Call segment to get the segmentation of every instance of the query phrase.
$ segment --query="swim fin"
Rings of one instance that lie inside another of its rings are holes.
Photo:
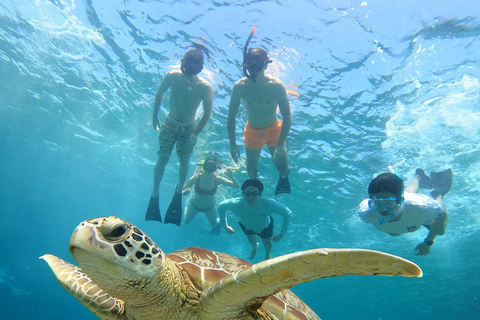
[[[419,188],[430,189],[434,188],[432,183],[431,178],[426,175],[423,169],[416,169],[415,175],[418,176],[419,186]]]
[[[432,172],[431,175],[431,181],[434,188],[434,189],[431,193],[431,195],[435,198],[439,196],[440,195],[443,197],[450,189],[452,184],[453,176],[452,170],[450,168],[446,170],[441,172]]]
[[[210,230],[209,234],[212,234],[219,235],[221,230],[221,225],[219,222],[217,225]]]
[[[175,192],[170,204],[166,212],[165,219],[165,224],[171,223],[180,226],[182,218],[182,193],[180,192]]]
[[[275,191],[275,195],[277,195],[281,193],[290,193],[291,191],[291,187],[288,179],[288,175],[284,178],[283,179],[280,175],[279,178],[278,183]]]
[[[155,197],[151,196],[147,210],[145,216],[145,221],[153,220],[157,221],[162,222],[162,219],[160,214],[159,203],[159,197]]]

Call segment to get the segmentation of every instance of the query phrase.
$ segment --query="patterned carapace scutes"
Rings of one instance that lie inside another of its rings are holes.
[[[41,257],[47,262],[60,284],[100,319],[111,320],[178,320],[182,319],[203,320],[227,319],[232,320],[263,319],[316,320],[320,319],[306,304],[288,289],[300,283],[320,278],[345,275],[400,275],[409,277],[422,275],[421,269],[413,263],[398,257],[375,251],[359,249],[313,249],[289,254],[253,264],[230,255],[196,247],[185,248],[166,255],[145,233],[133,225],[116,217],[89,219],[76,228],[70,240],[70,252],[78,263],[78,267],[52,255],[47,254]]]
[[[163,259],[163,252],[150,237],[145,234],[138,228],[130,223],[114,217],[109,217],[102,220],[94,219],[88,220],[80,224],[80,227],[85,227],[87,223],[95,226],[96,238],[108,242],[115,241],[111,244],[116,255],[138,269],[146,271],[146,267],[151,265],[154,259]],[[226,254],[197,247],[189,247],[166,255],[186,271],[198,291],[203,291],[227,276],[252,265],[251,263],[239,258]],[[289,290],[285,290],[269,297],[263,304],[264,307],[279,315],[284,314],[296,315],[296,319],[319,319],[317,315],[300,299]]]

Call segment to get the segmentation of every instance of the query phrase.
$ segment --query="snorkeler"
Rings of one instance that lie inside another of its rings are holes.
[[[154,220],[162,222],[159,207],[159,187],[164,174],[165,168],[168,162],[174,146],[176,143],[176,152],[179,162],[179,180],[176,186],[173,198],[166,212],[165,223],[172,223],[180,225],[182,214],[182,189],[188,173],[190,156],[197,141],[198,135],[206,125],[211,115],[212,109],[212,87],[206,80],[198,76],[203,68],[204,57],[202,51],[195,49],[190,49],[183,57],[181,61],[181,69],[168,72],[161,83],[155,97],[152,124],[155,130],[159,131],[159,144],[158,159],[155,166],[153,188],[148,208],[144,220]],[[170,108],[161,126],[157,115],[158,114],[165,92],[170,88]],[[203,106],[203,115],[197,125],[195,114],[201,102]]]
[[[258,163],[260,159],[261,151],[266,143],[280,177],[274,194],[290,193],[291,189],[288,176],[290,170],[285,143],[292,124],[290,106],[285,87],[279,79],[265,74],[267,67],[270,62],[267,51],[261,48],[248,49],[248,44],[254,33],[254,29],[247,40],[244,50],[243,70],[245,77],[236,82],[233,88],[229,105],[227,128],[230,142],[230,152],[233,159],[236,163],[240,155],[240,151],[235,140],[236,118],[241,101],[247,112],[248,117],[244,133],[244,143],[246,152],[248,176],[252,179],[256,179],[258,174]],[[277,117],[277,105],[283,118],[283,123]]]
[[[233,174],[235,168],[231,167],[225,167],[225,174],[229,179],[217,175],[217,169],[219,169],[219,163],[215,158],[207,157],[201,166],[202,171],[192,176],[185,184],[183,194],[189,193],[189,188],[194,187],[194,193],[189,200],[188,204],[185,211],[185,223],[187,224],[194,219],[198,212],[204,212],[212,227],[210,234],[219,234],[221,225],[220,224],[217,217],[216,201],[215,196],[219,185],[223,185],[238,189],[240,185]]]
[[[272,199],[260,198],[264,188],[263,183],[257,179],[247,179],[241,186],[243,197],[239,198],[234,198],[223,201],[218,205],[218,212],[222,226],[227,232],[231,234],[235,233],[235,229],[229,225],[226,216],[227,211],[231,212],[238,218],[240,227],[245,234],[252,248],[249,258],[251,260],[255,258],[259,246],[258,237],[260,237],[265,249],[265,260],[270,259],[271,257],[272,242],[277,242],[281,240],[287,232],[289,225],[289,218],[291,214],[291,210],[282,204]],[[281,215],[283,219],[281,229],[279,234],[273,236],[274,222],[272,215],[274,213]]]
[[[381,231],[394,236],[419,230],[422,225],[428,229],[429,233],[422,243],[418,244],[415,249],[417,255],[424,255],[428,254],[436,236],[445,234],[448,217],[443,201],[443,197],[450,189],[452,182],[452,170],[448,169],[443,172],[431,172],[431,178],[426,175],[422,169],[417,169],[415,177],[405,189],[403,181],[400,177],[392,173],[383,173],[372,180],[368,187],[369,199],[364,200],[359,207],[359,214],[364,222],[373,224],[374,227]],[[431,197],[418,193],[419,188],[432,189]]]

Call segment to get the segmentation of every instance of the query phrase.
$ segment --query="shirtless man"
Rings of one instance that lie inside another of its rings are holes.
[[[247,51],[244,56],[244,73],[246,77],[239,80],[233,87],[229,108],[227,127],[230,144],[232,158],[237,163],[240,152],[235,140],[236,118],[241,101],[247,112],[247,122],[244,132],[244,144],[246,149],[247,169],[250,179],[256,179],[258,172],[258,164],[263,147],[266,143],[279,175],[279,180],[274,194],[285,193],[290,193],[291,189],[288,179],[289,167],[285,145],[287,136],[291,127],[291,111],[285,87],[279,79],[264,74],[270,60],[266,51],[260,48],[254,48]],[[277,105],[284,121],[279,121],[277,117]]]
[[[243,198],[234,198],[223,201],[218,205],[218,212],[222,226],[227,232],[231,234],[235,233],[235,229],[229,225],[226,216],[227,211],[233,213],[239,220],[239,224],[242,230],[245,234],[252,248],[249,258],[251,260],[255,258],[259,245],[257,241],[259,236],[265,248],[265,260],[270,259],[271,257],[272,242],[279,242],[287,232],[289,225],[289,218],[291,214],[291,210],[282,204],[274,200],[261,198],[264,187],[261,181],[257,179],[248,179],[242,184],[241,189],[243,194]],[[281,215],[283,219],[281,229],[279,234],[273,236],[274,222],[272,215],[274,213]]]
[[[181,63],[181,71],[174,70],[167,73],[160,85],[155,97],[152,124],[155,130],[159,131],[159,144],[158,159],[155,166],[154,173],[153,189],[145,220],[153,220],[162,221],[159,208],[159,187],[175,143],[177,156],[179,160],[179,180],[172,200],[165,217],[165,223],[173,223],[180,225],[182,213],[182,189],[188,174],[190,156],[197,141],[197,136],[205,126],[211,115],[212,107],[212,87],[206,80],[198,76],[203,68],[203,52],[197,49],[191,49],[183,57]],[[170,107],[162,125],[159,124],[158,114],[165,92],[170,88]],[[201,102],[203,106],[203,115],[200,121],[196,123],[195,114]]]

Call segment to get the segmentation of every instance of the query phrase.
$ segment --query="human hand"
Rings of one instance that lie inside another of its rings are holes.
[[[182,195],[186,195],[190,194],[191,191],[190,188],[186,188],[182,190]]]
[[[190,141],[194,144],[196,144],[198,136],[198,133],[194,133],[196,132],[192,133],[190,137]]]
[[[430,247],[432,246],[425,244],[427,243],[423,242],[419,244],[415,247],[416,255],[427,255],[430,251]]]
[[[231,145],[230,150],[231,157],[232,157],[235,163],[237,163],[240,156],[240,151],[237,145],[235,144],[236,145]]]
[[[232,227],[227,225],[224,229],[230,234],[231,234],[235,233],[235,229]]]
[[[159,120],[157,116],[153,116],[152,121],[153,128],[157,131],[160,131],[160,125]]]
[[[280,232],[280,234],[273,236],[272,239],[273,242],[277,242],[281,240],[283,238],[284,234],[281,234]]]

